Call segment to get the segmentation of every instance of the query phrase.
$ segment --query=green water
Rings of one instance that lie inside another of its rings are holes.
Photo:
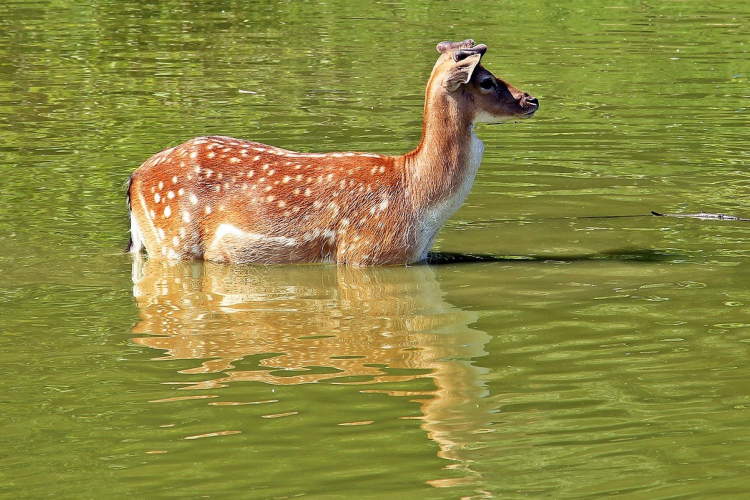
[[[750,488],[750,224],[743,222],[647,217],[651,212],[713,212],[749,217],[750,5],[746,2],[361,2],[150,2],[102,0],[89,2],[4,0],[0,10],[0,498],[391,498],[741,499]],[[147,263],[137,286],[132,283],[123,184],[141,162],[158,150],[202,134],[234,135],[302,151],[352,150],[403,154],[418,143],[424,85],[437,55],[435,43],[471,37],[489,46],[485,66],[541,101],[533,121],[477,129],[487,151],[470,198],[438,236],[438,263],[406,268],[346,269],[328,265],[266,267]],[[481,255],[475,262],[461,262],[454,254]]]

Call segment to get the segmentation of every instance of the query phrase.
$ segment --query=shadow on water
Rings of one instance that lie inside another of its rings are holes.
[[[595,253],[577,254],[527,255],[511,256],[506,256],[486,254],[475,254],[444,252],[433,252],[429,254],[426,263],[430,265],[445,265],[479,263],[541,262],[617,261],[628,262],[665,262],[686,258],[686,256],[659,250],[641,249],[618,249],[616,250]]]

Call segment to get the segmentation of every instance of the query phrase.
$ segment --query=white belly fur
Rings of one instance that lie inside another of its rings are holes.
[[[298,243],[297,239],[281,236],[272,236],[244,231],[230,224],[224,223],[218,226],[213,239],[205,254],[207,260],[238,262],[272,262],[278,260],[288,260]]]

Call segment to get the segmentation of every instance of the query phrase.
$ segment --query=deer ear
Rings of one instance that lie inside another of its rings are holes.
[[[448,91],[452,92],[458,89],[461,85],[469,82],[473,73],[481,58],[481,54],[471,54],[458,61],[448,72],[444,82],[444,86]]]

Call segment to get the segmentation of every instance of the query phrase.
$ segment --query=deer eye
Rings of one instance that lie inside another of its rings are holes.
[[[492,89],[495,85],[493,79],[490,77],[484,77],[479,83],[480,87],[483,89],[488,90]]]

